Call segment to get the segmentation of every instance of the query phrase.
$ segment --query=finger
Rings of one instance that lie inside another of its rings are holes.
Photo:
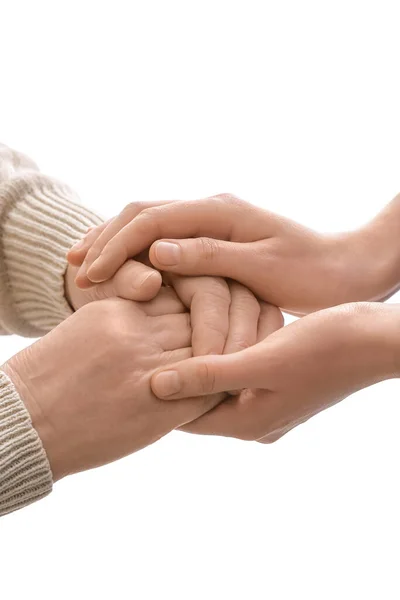
[[[253,346],[257,341],[257,331],[260,312],[260,305],[253,293],[247,288],[236,282],[232,281],[229,284],[231,295],[231,302],[229,318],[229,332],[227,342],[224,349],[224,354],[231,354]],[[235,396],[240,392],[237,390],[229,390],[230,394]]]
[[[158,316],[174,314],[181,314],[187,312],[186,306],[181,302],[173,288],[169,287],[162,287],[156,297],[152,301],[142,303],[141,307],[147,316]]]
[[[207,416],[217,414],[218,421],[215,425],[211,425],[211,429],[215,429],[215,435],[230,435],[222,433],[218,430],[220,428],[225,429],[223,422],[225,415],[224,408],[226,395],[222,393],[218,394],[209,395],[199,398],[191,398],[185,399],[184,404],[180,401],[171,401],[172,406],[180,404],[182,410],[182,403],[185,409],[182,413],[181,422],[174,428],[191,433],[214,434],[206,430],[206,426],[211,424]],[[203,419],[207,420],[203,427]],[[220,418],[220,408],[222,413]]]
[[[162,283],[162,277],[160,273],[150,268],[139,262],[133,260],[129,260],[122,266],[111,281],[100,284],[106,286],[110,283],[114,282],[114,288],[117,296],[132,300],[141,301],[148,301],[154,298],[160,290]]]
[[[164,272],[175,273],[188,276],[200,275],[217,276],[233,279],[248,288],[259,297],[268,297],[274,280],[266,270],[268,266],[268,253],[270,246],[268,239],[252,243],[240,243],[217,240],[210,238],[195,238],[197,239],[173,240],[160,240],[151,246],[149,254],[152,265]]]
[[[175,424],[175,429],[187,423],[198,422],[198,419],[221,403],[225,399],[226,395],[222,393],[208,396],[204,396],[201,398],[194,398],[186,399],[184,403],[180,401],[172,402],[170,404],[170,411],[174,413],[174,409],[178,409],[181,416],[180,422]],[[183,348],[181,349],[164,352],[161,357],[161,362],[168,364],[181,361],[191,357],[192,355],[192,348]]]
[[[186,348],[182,348],[175,350],[168,351],[164,351],[161,357],[161,361],[165,364],[171,364],[175,362],[182,361],[192,357],[192,350],[190,346]]]
[[[99,258],[92,265],[88,274],[91,280],[95,282],[103,281],[111,276],[127,258],[134,256],[151,245],[155,241],[164,238],[186,238],[204,236],[225,240],[239,240],[243,242],[253,241],[265,236],[266,213],[259,209],[230,196],[221,195],[203,200],[188,202],[177,202],[164,206],[157,207],[142,211],[139,216],[123,228],[104,248]]]
[[[191,312],[192,338],[193,356],[200,356],[210,354],[222,354],[224,349],[229,329],[229,312],[231,297],[227,283],[222,278],[200,277],[183,277],[171,276],[170,281],[178,295]]]
[[[245,389],[237,396],[227,399],[213,410],[209,412],[196,421],[185,425],[182,429],[190,433],[206,435],[217,435],[237,438],[239,439],[257,441],[273,428],[273,422],[268,412],[272,397],[273,397],[269,391],[263,391],[262,396],[250,389]],[[276,427],[273,432],[277,431]]]
[[[284,318],[280,309],[275,306],[265,302],[260,301],[260,314],[258,323],[257,342],[261,342],[271,334],[284,326]]]
[[[231,354],[250,347],[254,345],[257,341],[257,331],[260,312],[260,305],[252,292],[240,284],[232,281],[229,285],[231,296],[231,301],[229,315],[229,331],[223,354]]]
[[[114,277],[110,280],[98,285],[93,288],[93,293],[97,299],[116,297],[138,301],[148,301],[154,298],[160,290],[162,283],[162,277],[158,272],[140,263],[133,260],[128,260],[121,268]],[[86,291],[91,292],[87,287]]]
[[[148,208],[159,206],[167,202],[155,201],[153,202],[137,202],[127,205],[119,215],[109,221],[107,225],[97,237],[92,244],[87,250],[85,254],[85,259],[78,274],[77,283],[80,287],[88,287],[94,283],[87,277],[87,271],[90,266],[98,257],[107,243],[111,240],[129,223],[142,211]],[[107,280],[105,277],[102,281]]]
[[[153,318],[153,335],[155,340],[164,351],[175,350],[182,348],[186,348],[191,346],[191,339],[192,333],[190,323],[190,317],[189,313],[182,313],[184,314],[165,315]]]
[[[93,244],[101,234],[107,226],[110,221],[106,221],[106,222],[96,227],[90,227],[82,238],[76,242],[74,246],[68,251],[67,255],[67,259],[69,263],[73,266],[80,267],[84,260],[88,251]]]
[[[200,418],[185,424],[186,425],[180,427],[181,430],[189,433],[201,435],[213,435],[234,437],[232,430],[232,420],[236,418],[235,408],[225,400],[213,409],[200,417]]]
[[[196,357],[175,365],[170,366],[167,370],[161,370],[152,377],[152,390],[160,399],[173,399],[184,398],[247,388],[267,388],[268,375],[267,342],[262,342],[250,348],[234,354],[219,356]]]

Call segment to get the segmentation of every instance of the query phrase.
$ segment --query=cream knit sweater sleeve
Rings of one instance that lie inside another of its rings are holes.
[[[81,206],[72,190],[63,184],[39,172],[35,163],[25,156],[0,144],[0,335],[17,334],[30,337],[43,336],[73,312],[64,297],[64,275],[67,267],[66,252],[90,227],[102,221],[95,215]],[[48,494],[52,488],[52,475],[46,455],[38,435],[32,426],[28,411],[8,377],[0,369],[0,516],[24,506]]]

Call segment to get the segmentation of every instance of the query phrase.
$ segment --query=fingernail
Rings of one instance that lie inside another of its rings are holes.
[[[137,278],[133,283],[134,286],[138,289],[142,288],[146,283],[150,283],[154,280],[159,280],[159,276],[158,271],[154,271],[150,273],[146,273],[140,277]]]
[[[132,284],[133,290],[141,295],[140,300],[144,301],[153,299],[160,289],[162,282],[161,277],[158,272],[153,272],[133,281]]]
[[[180,246],[174,243],[170,242],[157,242],[155,250],[156,258],[161,264],[169,266],[178,265],[180,258],[181,250]]]
[[[178,372],[174,371],[165,371],[158,374],[153,378],[152,385],[154,391],[157,396],[163,397],[167,397],[174,394],[178,393],[181,389],[181,385],[179,376]]]
[[[83,238],[80,240],[74,245],[72,247],[70,250],[71,251],[76,251],[80,249],[84,246],[85,239]]]
[[[87,277],[94,283],[101,283],[107,280],[107,278],[97,276],[96,274],[96,270],[102,265],[102,261],[101,257],[98,257],[87,270]]]

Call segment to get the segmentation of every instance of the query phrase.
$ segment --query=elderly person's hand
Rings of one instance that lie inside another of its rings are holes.
[[[220,394],[197,400],[167,404],[157,399],[151,391],[150,380],[152,373],[159,367],[192,356],[190,318],[178,300],[166,292],[167,298],[160,297],[149,303],[137,303],[119,299],[107,300],[87,305],[29,348],[10,359],[2,368],[12,381],[30,413],[33,425],[40,437],[47,453],[55,481],[69,474],[108,463],[147,446],[177,427],[194,419],[216,405],[224,396]],[[164,311],[168,306],[169,314]]]
[[[199,399],[186,400],[182,402],[166,403],[156,398],[150,388],[151,375],[159,368],[192,357],[192,330],[189,315],[171,288],[163,288],[154,301],[139,303],[120,299],[106,300],[86,305],[35,344],[10,359],[2,368],[12,381],[31,415],[33,426],[37,431],[47,453],[55,481],[68,474],[98,466],[117,459],[152,443],[172,430],[197,418],[214,407],[225,398],[227,394],[217,394]],[[261,309],[252,294],[237,283],[232,284],[230,314],[232,326],[226,345],[227,351],[234,352],[240,349],[246,340],[252,344],[266,336],[275,326],[277,309],[263,305]],[[243,311],[245,316],[247,330],[243,332]],[[253,338],[247,339],[249,323]]]
[[[156,395],[174,403],[180,398],[213,394],[232,389],[242,390],[238,395],[222,403],[196,421],[184,426],[184,430],[194,433],[222,435],[268,443],[275,441],[294,427],[358,390],[383,380],[400,376],[399,338],[400,334],[400,305],[384,305],[376,303],[356,303],[324,310],[305,317],[272,334],[264,341],[241,352],[227,356],[193,358],[164,368],[152,377],[152,389]]]
[[[220,354],[250,346],[258,341],[258,327],[259,317],[271,312],[272,308],[261,301],[257,301],[253,293],[241,286],[219,277],[184,277],[172,274],[165,277],[165,281],[173,288],[180,299],[190,312],[193,332],[192,345],[194,357],[209,354]],[[149,267],[148,257],[145,252],[135,260],[126,261],[109,280],[95,285],[82,276],[82,263],[91,253],[91,249],[105,234],[109,237],[118,232],[120,227],[128,223],[142,210],[163,203],[129,204],[119,216],[109,222],[91,230],[67,256],[71,263],[67,271],[66,280],[67,297],[75,310],[90,301],[114,296],[136,300],[146,300],[158,293],[161,282],[161,275]],[[243,309],[238,311],[239,304]]]
[[[150,260],[156,269],[182,275],[207,275],[227,277],[237,280],[250,289],[260,298],[293,313],[301,315],[323,308],[352,301],[384,299],[399,286],[398,266],[399,258],[398,232],[400,219],[400,197],[398,197],[369,224],[354,232],[332,235],[322,235],[289,220],[251,205],[230,195],[225,194],[199,201],[177,202],[145,208],[129,222],[126,217],[115,220],[105,229],[87,252],[87,245],[72,254],[80,258],[87,253],[77,280],[79,286],[108,280],[125,261],[150,247]]]

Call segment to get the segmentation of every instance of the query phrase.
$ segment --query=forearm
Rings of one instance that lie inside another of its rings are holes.
[[[37,337],[45,334],[72,313],[71,309],[65,297],[64,278],[67,267],[66,254],[71,245],[83,235],[90,226],[99,224],[101,220],[95,215],[78,204],[78,199],[72,190],[63,184],[37,171],[34,164],[24,157],[2,146],[0,156],[0,328],[3,333],[15,333],[26,336]]]

